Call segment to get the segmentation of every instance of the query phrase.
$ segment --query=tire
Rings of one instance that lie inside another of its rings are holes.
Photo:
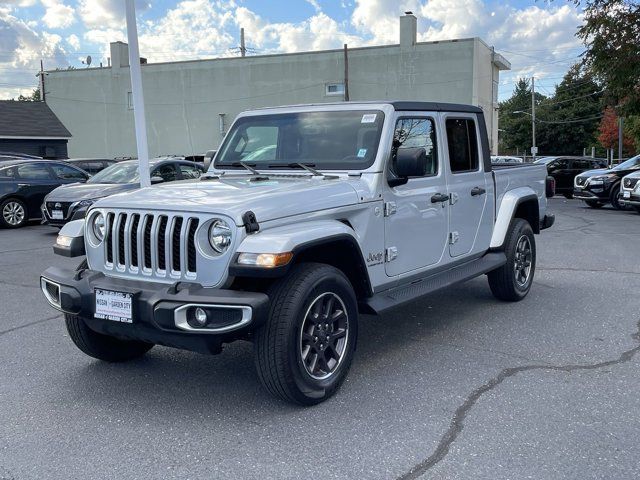
[[[19,228],[24,226],[27,224],[29,217],[26,205],[22,200],[15,198],[8,198],[0,203],[0,226],[7,228]]]
[[[620,191],[620,184],[617,184],[612,187],[610,195],[610,202],[614,209],[619,210],[623,208],[621,204],[619,202],[619,198],[618,198]]]
[[[598,209],[603,207],[603,203],[596,201],[590,200],[586,200],[585,202],[589,207],[594,209]]]
[[[567,199],[573,199],[573,194],[569,193],[564,193],[563,196]]]
[[[640,214],[640,206],[635,206],[633,207],[636,212]]]
[[[303,263],[293,267],[286,277],[277,281],[269,291],[271,305],[268,320],[255,332],[254,357],[257,373],[264,388],[277,398],[300,405],[314,405],[326,400],[336,392],[346,377],[352,361],[356,345],[358,322],[357,300],[351,284],[342,272],[331,266],[314,263]],[[325,322],[317,320],[328,317],[321,310],[332,312],[333,321]],[[328,343],[321,343],[323,338],[329,339]]]
[[[143,355],[155,345],[149,343],[132,340],[122,340],[111,336],[98,333],[88,327],[85,321],[82,317],[65,314],[65,321],[67,330],[72,340],[77,347],[88,356],[104,361],[114,363],[123,362],[137,358]]]
[[[534,277],[536,261],[536,248],[534,235],[529,223],[525,219],[515,218],[512,223],[505,240],[504,249],[507,259],[507,263],[501,267],[489,273],[488,278],[490,288],[493,294],[497,299],[505,301],[520,301],[529,293]]]

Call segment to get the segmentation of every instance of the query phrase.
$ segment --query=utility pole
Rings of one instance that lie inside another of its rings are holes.
[[[240,31],[240,49],[241,57],[245,57],[246,55],[246,48],[245,41],[244,28],[241,28]]]
[[[125,0],[127,33],[129,45],[129,58],[132,92],[134,111],[134,119],[138,158],[138,166],[140,182],[141,187],[147,187],[151,186],[145,114],[139,50],[135,10],[135,0]]]
[[[40,65],[41,69],[39,74],[40,78],[40,93],[41,101],[46,103],[45,92],[45,73],[43,67],[43,61],[41,58],[40,63]]]
[[[535,124],[536,119],[535,102],[535,77],[532,76],[531,80],[532,82],[531,86],[532,96],[532,147],[531,151],[532,155],[532,161],[535,162],[537,153]]]
[[[349,101],[349,88],[348,67],[348,48],[347,44],[344,44],[344,101]]]
[[[619,161],[621,164],[623,153],[623,131],[624,121],[622,117],[619,117],[619,121],[618,142],[618,155]]]

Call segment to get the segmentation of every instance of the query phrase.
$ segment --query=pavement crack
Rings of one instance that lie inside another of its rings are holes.
[[[611,270],[605,269],[585,269],[570,267],[537,267],[537,271],[568,271],[588,273],[608,273],[621,274],[640,275],[640,272],[630,271]]]
[[[469,413],[483,395],[497,387],[507,379],[520,373],[537,370],[556,371],[568,373],[585,370],[594,370],[624,363],[630,361],[640,350],[640,344],[621,353],[619,357],[615,359],[589,364],[544,365],[536,364],[505,368],[488,381],[471,392],[464,401],[455,411],[448,429],[441,437],[436,448],[432,454],[424,460],[413,467],[407,472],[398,477],[397,480],[409,480],[419,478],[445,458],[449,452],[450,448],[464,428],[464,422]],[[640,342],[640,322],[639,320],[636,332],[631,335],[632,340]]]
[[[35,325],[56,319],[60,318],[62,316],[59,314],[54,316],[53,316],[27,323],[10,328],[5,330],[1,330],[0,332],[0,336],[1,336],[8,333]]]
[[[0,250],[0,254],[15,253],[25,252],[29,252],[41,250],[46,250],[52,248],[51,246],[46,246],[48,247],[38,247],[26,249],[5,250],[1,251]]]
[[[40,285],[28,284],[11,282],[3,280],[0,280],[0,285],[14,286],[26,288],[31,288],[40,289]]]

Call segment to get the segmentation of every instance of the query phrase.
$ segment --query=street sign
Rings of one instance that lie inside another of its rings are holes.
[[[531,154],[535,156],[536,154],[537,156],[538,151],[538,147],[532,147],[531,150]]]

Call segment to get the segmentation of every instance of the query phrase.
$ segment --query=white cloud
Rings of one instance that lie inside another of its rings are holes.
[[[64,4],[59,0],[41,0],[43,7],[45,7],[45,14],[42,19],[45,25],[50,28],[66,28],[73,24],[76,21],[75,16],[75,12],[73,8]]]
[[[66,39],[67,43],[75,50],[77,51],[80,47],[80,41],[77,35],[73,34],[70,34]]]
[[[317,0],[304,0],[313,7],[317,14],[318,13],[322,11],[322,9]]]
[[[80,0],[78,10],[81,18],[86,27],[91,29],[124,28],[125,24],[125,4],[124,0]],[[143,12],[150,7],[149,1],[145,0],[136,0],[136,9],[138,13]]]

